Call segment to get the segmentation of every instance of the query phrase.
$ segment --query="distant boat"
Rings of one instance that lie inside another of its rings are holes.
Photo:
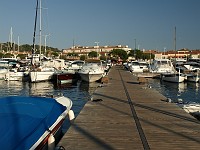
[[[27,71],[19,71],[16,69],[11,69],[6,73],[5,78],[5,80],[8,81],[29,81],[29,72]]]
[[[165,73],[161,73],[161,80],[170,82],[179,83],[184,82],[185,78],[185,76],[183,74],[174,72],[167,72]]]
[[[198,103],[193,102],[190,102],[185,104],[180,104],[178,105],[188,113],[197,113],[198,112],[199,114],[200,110],[200,104]]]
[[[162,73],[161,74],[161,80],[170,82],[179,83],[184,82],[185,78],[186,78],[185,75],[184,75],[180,72],[180,68],[177,73],[177,71],[176,71],[174,67],[173,66],[173,70],[168,72]],[[175,42],[174,41],[175,45],[175,52],[176,50],[176,26],[175,29],[175,35],[174,40]],[[175,67],[176,65],[176,61],[175,62]],[[176,57],[176,55],[174,56]],[[174,59],[176,60],[176,58]]]
[[[57,83],[58,84],[72,83],[76,81],[78,78],[77,73],[75,71],[71,70],[70,71],[68,70],[60,70],[56,71],[53,75],[53,81]]]
[[[8,72],[9,65],[9,61],[1,60],[0,61],[0,80],[5,80],[5,76]]]
[[[39,67],[35,69],[34,69],[31,71],[30,71],[29,75],[30,73],[30,78],[31,82],[36,82],[49,81],[53,79],[53,74],[55,73],[56,69],[52,67],[46,67],[40,66],[42,67]]]
[[[68,98],[63,96],[54,98],[40,97],[27,97],[15,96],[11,96],[7,97],[0,98],[0,121],[1,119],[0,128],[1,128],[0,135],[0,141],[1,149],[9,150],[10,149],[20,150],[24,149],[47,149],[48,146],[54,146],[55,143],[53,143],[58,137],[61,132],[62,126],[68,114],[72,115],[68,117],[72,119],[74,116],[71,109],[72,105],[72,101]]]
[[[86,82],[94,82],[99,80],[103,77],[104,73],[104,69],[100,64],[96,63],[88,63],[84,64],[80,71],[78,72],[82,80]]]
[[[143,67],[141,67],[138,61],[131,61],[131,63],[129,67],[131,72],[134,73],[142,73],[143,71]]]
[[[166,59],[155,59],[150,66],[150,72],[153,73],[157,73],[157,74],[169,72],[173,72],[175,70],[171,61],[172,60]]]
[[[42,57],[41,50],[41,46],[42,48],[41,42],[42,34],[41,19],[42,21],[41,14],[42,6],[41,1],[43,0],[37,0],[36,9],[35,21],[34,30],[33,40],[32,57],[31,62],[32,66],[32,70],[30,72],[30,78],[31,82],[38,82],[52,80],[53,76],[53,75],[55,71],[54,67],[46,66],[41,60],[41,55]],[[39,21],[40,19],[39,32],[40,41],[39,48],[40,54],[38,55],[39,56],[35,55],[35,36],[37,27],[37,20],[38,10],[40,10],[40,14]],[[38,56],[39,64],[39,65],[34,64],[34,55],[37,59]]]

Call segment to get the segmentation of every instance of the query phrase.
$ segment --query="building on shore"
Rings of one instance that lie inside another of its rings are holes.
[[[158,59],[172,59],[177,58],[186,59],[190,58],[195,59],[200,59],[200,50],[194,50],[182,49],[180,50],[176,50],[178,51],[172,50],[170,50],[165,52],[161,52],[153,50],[148,50],[143,52],[146,53],[153,54],[156,56],[153,58]]]
[[[100,46],[96,45],[98,46],[72,46],[71,48],[63,49],[62,51],[62,55],[66,55],[67,56],[69,54],[73,53],[79,55],[79,56],[84,55],[88,56],[89,53],[93,51],[97,52],[99,56],[103,56],[107,57],[110,52],[114,49],[120,49],[125,50],[127,53],[132,49],[130,48],[126,45],[125,46],[121,45],[111,46]]]

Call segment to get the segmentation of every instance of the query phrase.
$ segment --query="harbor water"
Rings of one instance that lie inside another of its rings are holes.
[[[149,85],[153,88],[160,92],[161,94],[175,102],[179,101],[183,101],[185,103],[189,102],[193,102],[200,103],[200,88],[199,90],[200,83],[189,82],[175,83],[168,82],[162,81],[160,81],[160,79],[148,79]]]
[[[96,82],[92,83],[88,83],[80,81],[80,80],[73,84],[68,84],[60,85],[54,84],[51,82],[47,82],[31,83],[27,82],[11,81],[7,82],[9,81],[0,80],[0,97],[11,96],[38,96],[53,95],[58,95],[62,94],[65,96],[70,98],[73,102],[73,109],[76,115],[78,114],[84,105],[89,99],[90,101],[91,96],[94,91],[100,84],[101,83]],[[184,102],[195,102],[200,103],[200,83],[187,82],[179,83],[173,83],[162,81],[158,79],[153,79],[149,78],[148,81],[149,85],[153,88],[157,90],[166,97],[171,99],[172,101],[176,101],[181,100]]]
[[[13,96],[46,96],[55,95],[53,96],[61,95],[65,96],[69,98],[73,101],[73,106],[72,108],[75,114],[75,116],[77,116],[85,104],[91,97],[91,95],[98,86],[101,83],[96,83],[98,82],[87,84],[89,83],[78,81],[73,84],[65,84],[61,85],[55,84],[51,82],[42,82],[34,83],[15,81],[8,81],[0,80],[0,97]]]

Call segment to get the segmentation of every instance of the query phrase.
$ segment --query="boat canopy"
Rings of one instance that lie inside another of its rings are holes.
[[[18,150],[26,149],[30,149],[33,144],[42,136],[45,131],[49,129],[50,125],[51,127],[57,119],[66,109],[67,108],[56,101],[56,100],[52,98],[40,97],[27,97],[12,96],[8,97],[0,98],[0,141],[1,149],[20,149]]]

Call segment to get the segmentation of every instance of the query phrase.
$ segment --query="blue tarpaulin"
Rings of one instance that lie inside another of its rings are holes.
[[[51,98],[41,97],[29,97],[9,96],[11,97],[0,98],[0,147],[1,149],[10,150],[14,149],[25,150],[30,148],[40,137],[57,119],[60,115],[61,114],[65,111],[66,107],[58,103],[55,99]]]

